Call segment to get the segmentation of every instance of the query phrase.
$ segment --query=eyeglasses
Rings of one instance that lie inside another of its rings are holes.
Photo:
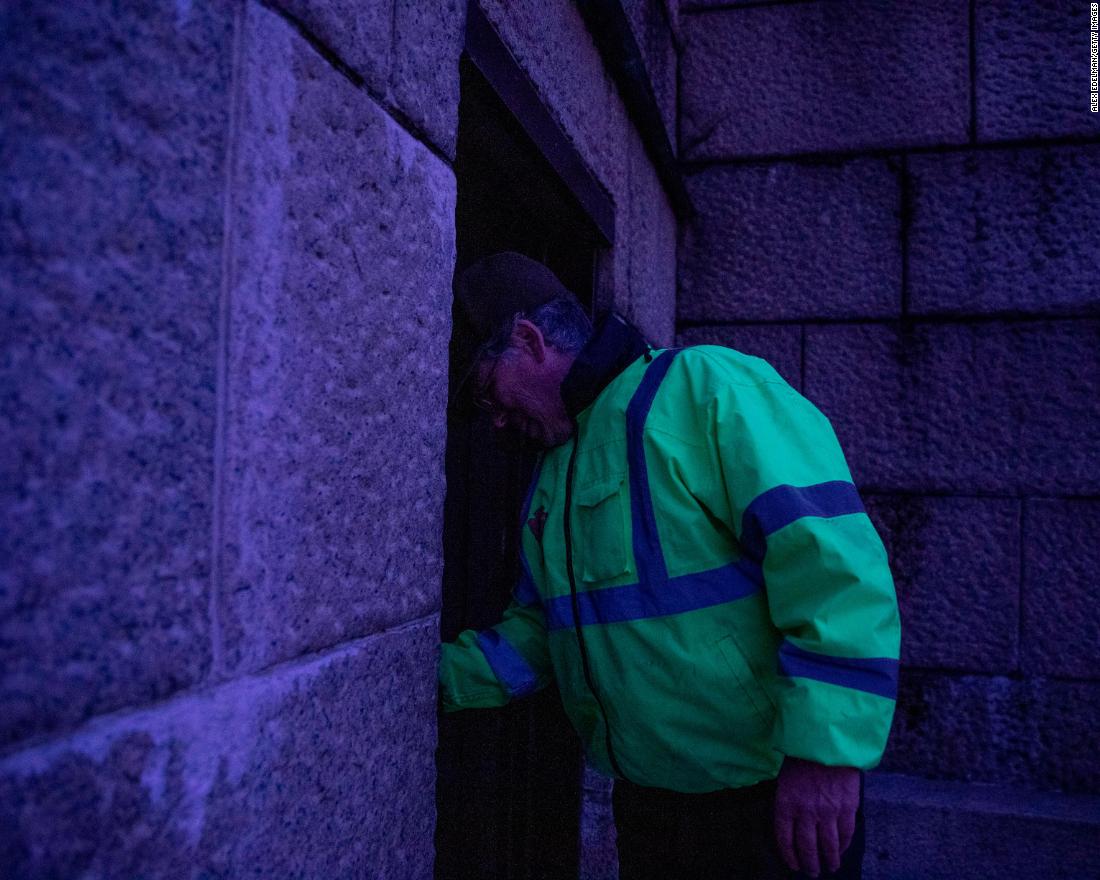
[[[486,380],[475,393],[473,397],[474,404],[480,409],[491,415],[495,415],[499,411],[500,407],[488,396],[492,388],[493,382],[498,364],[502,358],[499,356],[492,361],[492,365]]]

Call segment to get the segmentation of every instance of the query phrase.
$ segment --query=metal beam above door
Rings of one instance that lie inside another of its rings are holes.
[[[465,42],[466,53],[516,119],[591,221],[602,239],[601,245],[611,247],[615,239],[615,209],[612,201],[542,101],[534,84],[513,56],[476,2],[470,2],[467,11]]]

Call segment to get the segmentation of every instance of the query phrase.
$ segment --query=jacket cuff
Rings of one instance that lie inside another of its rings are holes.
[[[890,730],[895,704],[890,698],[826,683],[798,680],[791,683],[780,700],[772,737],[772,745],[780,753],[830,766],[847,766],[867,770],[877,766],[882,757]]]

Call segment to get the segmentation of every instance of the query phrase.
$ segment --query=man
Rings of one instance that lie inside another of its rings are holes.
[[[443,645],[439,674],[445,710],[498,706],[556,680],[567,715],[583,740],[590,764],[616,779],[613,800],[622,877],[787,877],[791,875],[859,877],[862,857],[862,773],[881,758],[893,713],[900,636],[895,593],[883,547],[863,508],[827,419],[763,361],[716,345],[652,351],[633,327],[612,313],[592,331],[577,302],[546,267],[516,253],[487,256],[461,274],[455,299],[482,343],[467,379],[498,430],[518,432],[544,448],[525,504],[521,540],[522,576],[501,624]]]

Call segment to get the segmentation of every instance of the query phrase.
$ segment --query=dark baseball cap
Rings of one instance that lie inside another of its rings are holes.
[[[507,251],[480,258],[457,274],[454,283],[455,311],[459,324],[455,334],[463,336],[461,349],[466,353],[459,358],[458,381],[451,394],[453,403],[467,384],[488,343],[518,313],[528,314],[550,301],[560,297],[576,298],[545,265],[520,253]]]

